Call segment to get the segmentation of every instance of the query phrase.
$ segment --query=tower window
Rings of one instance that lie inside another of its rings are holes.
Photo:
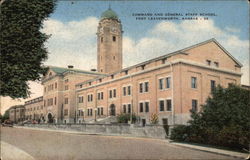
[[[116,40],[116,37],[114,35],[113,37],[113,42],[117,41]]]

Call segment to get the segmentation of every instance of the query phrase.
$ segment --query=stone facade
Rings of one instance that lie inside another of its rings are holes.
[[[23,105],[15,105],[17,106],[12,106],[9,110],[9,119],[15,123],[22,121],[25,119],[25,109]]]
[[[71,66],[65,68],[50,66],[49,70],[42,80],[44,86],[43,103],[43,114],[46,122],[61,123],[78,123],[96,121],[103,121],[123,113],[134,114],[140,117],[138,122],[144,125],[150,123],[152,114],[158,115],[160,124],[166,124],[170,125],[181,124],[186,124],[190,117],[190,108],[199,112],[201,104],[204,104],[211,91],[215,86],[220,85],[226,87],[231,83],[240,84],[241,76],[241,69],[242,65],[214,39],[211,39],[175,52],[167,54],[127,68],[122,69],[122,27],[121,22],[115,12],[110,9],[103,13],[101,20],[97,29],[97,67],[99,72],[93,72],[75,69]],[[28,112],[28,116],[33,115],[34,109],[32,113]]]
[[[98,72],[103,73],[110,73],[118,71],[122,69],[122,32],[123,34],[121,22],[116,15],[111,9],[110,9],[103,13],[102,18],[99,23],[99,25],[97,31],[97,59],[98,63],[97,64],[97,68]],[[108,14],[105,13],[108,12]]]
[[[43,104],[43,98],[42,96],[25,102],[25,119],[28,120],[36,120],[40,119],[43,123],[45,121],[45,117],[46,111]]]

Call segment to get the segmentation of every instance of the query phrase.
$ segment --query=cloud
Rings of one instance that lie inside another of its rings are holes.
[[[236,33],[240,32],[240,29],[231,27],[225,27],[225,30],[229,32]]]

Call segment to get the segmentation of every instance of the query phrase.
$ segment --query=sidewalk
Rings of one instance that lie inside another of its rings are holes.
[[[246,159],[249,155],[250,154],[238,152],[225,150],[221,149],[214,148],[210,147],[201,146],[193,144],[189,144],[176,142],[168,142],[171,144],[183,147],[190,148],[196,150],[204,151],[207,152],[214,153],[222,155],[230,156],[235,158]]]
[[[20,149],[12,145],[5,142],[1,141],[1,159],[4,160],[34,160],[34,158],[27,153]]]

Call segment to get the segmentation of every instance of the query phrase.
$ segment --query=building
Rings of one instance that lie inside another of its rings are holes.
[[[116,13],[109,8],[109,9],[102,14],[97,31],[97,71],[87,71],[75,69],[71,66],[65,68],[50,66],[49,70],[42,80],[44,87],[43,101],[44,109],[44,114],[46,122],[64,123],[78,123],[103,120],[124,113],[135,114],[140,117],[139,123],[143,124],[149,124],[151,115],[158,114],[160,124],[185,124],[190,118],[190,110],[199,111],[201,103],[203,105],[215,86],[220,85],[226,87],[231,83],[240,84],[241,76],[241,69],[242,65],[224,48],[214,38],[177,51],[147,61],[127,68],[122,68],[122,25]]]
[[[44,122],[45,120],[44,115],[45,117],[46,111],[43,105],[43,98],[42,96],[37,98],[36,98],[25,102],[25,119],[28,120],[41,120],[41,122]]]
[[[24,120],[25,118],[25,109],[23,105],[16,105],[9,108],[9,119],[15,123],[17,123]]]

